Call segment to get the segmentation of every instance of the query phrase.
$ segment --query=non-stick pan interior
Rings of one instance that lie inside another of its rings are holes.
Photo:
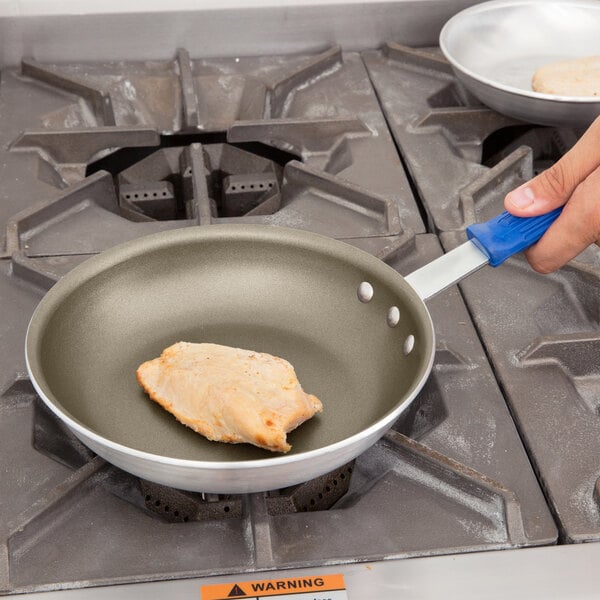
[[[166,232],[131,242],[90,260],[64,278],[49,292],[34,315],[28,334],[27,351],[30,371],[47,400],[59,411],[105,439],[156,455],[202,461],[232,461],[270,458],[277,455],[251,446],[210,442],[184,426],[147,397],[136,382],[135,372],[139,363],[159,355],[164,347],[178,341],[210,342],[267,352],[290,360],[305,390],[320,397],[325,411],[288,436],[294,453],[317,449],[360,433],[392,411],[423,380],[432,350],[432,333],[425,308],[398,274],[374,258],[351,247],[313,234],[260,226],[215,226]],[[374,286],[374,298],[367,304],[357,300],[357,286],[366,279]],[[400,307],[400,323],[392,329],[386,319],[390,306]],[[404,343],[409,334],[415,337],[414,351],[405,356]]]

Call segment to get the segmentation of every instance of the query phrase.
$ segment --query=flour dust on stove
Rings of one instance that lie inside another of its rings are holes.
[[[25,375],[23,345],[28,318],[46,289],[85,258],[123,241],[165,229],[220,223],[263,223],[296,227],[343,239],[381,258],[404,275],[442,254],[437,236],[426,232],[421,210],[438,225],[461,213],[452,196],[439,194],[450,203],[438,211],[431,206],[425,184],[415,176],[424,206],[414,196],[386,122],[398,136],[382,92],[384,115],[371,80],[377,85],[371,57],[332,48],[309,55],[201,59],[179,49],[171,61],[48,64],[25,57],[20,69],[4,70],[0,84],[1,223],[0,297],[3,313],[0,323],[0,453],[4,475],[0,483],[0,591],[8,593],[247,572],[548,544],[554,543],[558,533],[461,295],[455,289],[429,302],[437,336],[436,361],[427,386],[386,436],[352,463],[333,473],[294,488],[241,496],[191,494],[139,480],[94,456],[41,404]],[[441,129],[435,114],[420,125],[423,132],[443,131],[446,142],[413,147],[402,154],[414,177],[423,157],[432,152],[431,179],[446,193],[446,169],[488,179],[489,167],[476,163],[477,143],[469,126],[474,116],[469,113],[454,127]],[[427,65],[404,73],[400,86],[410,97],[400,114],[420,110],[421,89],[430,69]],[[454,96],[454,81],[436,56],[444,74],[431,102],[441,108]],[[503,118],[477,109],[485,133],[505,125]],[[447,154],[449,137],[463,141]]]
[[[48,237],[64,237],[47,231],[53,226],[74,231],[59,247],[37,247],[35,255],[71,254],[77,225],[85,228],[88,211],[96,224],[100,217],[118,230],[111,240],[96,240],[92,230],[87,235],[88,248],[78,248],[81,253],[97,252],[126,239],[167,228],[226,221],[236,196],[250,196],[240,222],[266,223],[310,229],[344,239],[398,234],[402,228],[423,232],[422,221],[360,57],[334,47],[314,56],[194,60],[182,49],[171,62],[43,65],[31,59],[23,60],[21,72],[8,72],[3,80],[11,95],[51,96],[53,109],[31,116],[9,140],[11,161],[29,162],[29,177],[57,183],[62,197],[71,195],[73,185],[83,190],[85,208],[58,197],[64,208],[51,208],[53,225],[44,226]],[[85,192],[86,185],[95,186],[90,172],[102,176],[97,167],[107,165],[113,176],[135,164],[140,156],[147,159],[147,170],[140,167],[116,179],[116,190],[105,190],[98,200]],[[10,216],[16,232],[6,253],[11,254],[45,232],[30,232],[22,221],[39,221],[31,212],[19,215],[15,209]],[[160,224],[138,204],[126,201],[136,196],[165,206]],[[249,156],[255,152],[268,156],[262,160]],[[109,153],[116,160],[101,162]],[[128,222],[115,226],[117,217]],[[182,216],[174,223],[173,212]]]
[[[521,255],[513,258],[499,269],[483,269],[459,284],[505,394],[559,528],[561,542],[600,541],[600,469],[598,458],[600,451],[600,304],[597,299],[600,280],[600,251],[594,245],[553,275],[543,277],[532,270]],[[574,145],[580,133],[569,129],[530,125],[499,115],[483,106],[460,86],[437,49],[416,50],[390,42],[382,50],[364,52],[363,58],[387,116],[393,134],[412,174],[432,225],[447,251],[465,241],[465,226],[488,219],[502,211],[505,194],[550,166]],[[442,164],[443,178],[430,176]],[[415,85],[402,85],[407,79]]]

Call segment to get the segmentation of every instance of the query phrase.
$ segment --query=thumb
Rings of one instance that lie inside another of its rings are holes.
[[[566,203],[580,183],[586,179],[600,164],[600,118],[597,118],[592,124],[577,143],[556,163],[523,185],[507,194],[504,202],[506,210],[517,216],[529,217],[545,213]]]
[[[507,194],[504,202],[506,210],[516,216],[529,217],[546,213],[566,203],[577,184],[572,185],[565,171],[565,166],[559,161],[551,167],[526,183]]]

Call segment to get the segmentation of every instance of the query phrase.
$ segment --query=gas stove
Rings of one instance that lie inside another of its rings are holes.
[[[63,275],[89,257],[128,239],[167,229],[219,223],[263,223],[304,229],[340,239],[374,254],[404,275],[465,241],[464,227],[500,212],[504,194],[554,162],[575,143],[581,132],[520,123],[481,106],[457,81],[435,45],[437,31],[448,17],[469,2],[396,3],[214,8],[148,7],[139,13],[52,14],[4,15],[0,30],[14,32],[5,54],[0,80],[0,345],[0,593],[37,597],[195,597],[215,584],[231,586],[229,597],[241,597],[247,581],[344,576],[345,585],[330,597],[347,598],[540,597],[581,598],[592,592],[600,549],[600,540],[599,380],[597,355],[599,252],[592,247],[551,277],[538,275],[518,256],[497,269],[486,268],[429,302],[437,339],[435,365],[425,389],[380,441],[351,463],[316,480],[281,490],[237,496],[189,493],[141,480],[105,462],[80,443],[43,405],[26,376],[23,348],[27,323],[40,297]]]

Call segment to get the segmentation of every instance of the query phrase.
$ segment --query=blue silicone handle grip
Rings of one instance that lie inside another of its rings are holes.
[[[503,263],[506,259],[536,243],[561,213],[562,206],[548,213],[534,217],[517,217],[505,211],[487,222],[471,225],[466,230],[468,238],[483,252],[489,257],[489,264],[495,267]]]

